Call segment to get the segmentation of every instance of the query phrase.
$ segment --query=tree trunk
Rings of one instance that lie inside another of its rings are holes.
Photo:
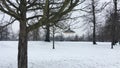
[[[47,23],[46,26],[46,36],[45,40],[46,42],[50,42],[50,25],[48,24],[49,22],[49,9],[50,11],[49,6],[50,5],[49,0],[46,0],[46,6],[44,7],[47,7],[43,10],[45,10],[44,14],[46,17],[47,18],[46,23]]]
[[[26,20],[25,22],[23,21],[21,22],[20,23],[20,28],[19,39],[18,52],[18,68],[27,68],[27,37],[26,24]]]
[[[1,27],[0,32],[0,40],[4,39],[3,38],[3,29]]]
[[[46,33],[45,40],[46,42],[50,42],[50,28],[48,24],[46,27]]]
[[[55,30],[53,25],[53,48],[51,49],[55,49],[55,39],[54,34],[55,36]]]
[[[92,0],[92,6],[93,18],[93,43],[95,46],[96,42],[96,20],[95,11],[94,0]]]
[[[27,4],[26,0],[20,0],[20,18],[19,23],[20,21],[20,27],[19,38],[18,51],[18,68],[27,68],[28,67],[27,56],[27,30],[26,21],[27,23],[26,16],[26,4]]]
[[[93,43],[95,46],[96,42],[96,29],[95,24],[94,22],[93,33]]]
[[[116,27],[118,22],[117,21],[117,0],[113,0],[114,4],[114,16],[112,24],[112,36],[111,49],[113,49],[113,47],[117,42],[118,41],[116,31]]]
[[[40,39],[39,32],[39,27],[37,30],[36,28],[33,32],[33,41],[38,41]]]

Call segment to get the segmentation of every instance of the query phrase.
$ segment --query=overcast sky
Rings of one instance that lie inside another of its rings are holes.
[[[77,35],[82,36],[80,35],[86,34],[86,31],[89,30],[92,32],[92,30],[91,30],[85,26],[85,28],[83,24],[86,22],[81,20],[83,19],[80,18],[79,20],[80,22],[72,27],[75,28],[77,29],[72,29],[76,32]],[[75,12],[74,11],[73,16],[78,16],[83,13],[78,12]],[[100,0],[101,3],[106,2],[112,1],[110,0]],[[100,20],[102,20],[101,18]],[[79,6],[78,7],[79,9]],[[78,28],[76,28],[76,27],[77,27]]]
[[[83,27],[81,27],[84,22],[83,23],[82,19],[77,20],[80,22],[76,24],[71,27],[76,33],[73,35],[77,34],[75,35],[82,35],[86,32],[85,31]],[[19,23],[18,22],[14,22],[16,23],[12,24],[13,27],[12,28],[15,33],[17,33],[19,29]],[[73,16],[79,16],[79,14],[83,14],[79,12],[75,12],[74,11]],[[102,1],[100,2],[105,2],[106,1],[106,2],[111,0],[100,0]],[[75,29],[74,30],[74,28],[75,28]]]

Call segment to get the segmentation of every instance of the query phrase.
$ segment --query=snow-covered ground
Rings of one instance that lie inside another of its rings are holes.
[[[50,43],[42,42],[36,41],[38,42],[34,42],[30,41],[28,47],[28,57],[29,67],[27,68],[120,68],[120,47],[119,45],[115,46],[115,48],[114,49],[110,49],[110,43],[98,43],[98,45],[92,45],[92,43],[90,42],[56,42],[55,44],[56,48],[54,51],[52,48],[52,42]],[[18,47],[17,44],[19,42],[13,41],[1,41],[0,44],[0,68],[17,68],[17,51]]]

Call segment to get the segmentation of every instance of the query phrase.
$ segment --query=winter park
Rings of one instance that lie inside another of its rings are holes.
[[[0,68],[120,68],[120,1],[118,0],[0,0]]]

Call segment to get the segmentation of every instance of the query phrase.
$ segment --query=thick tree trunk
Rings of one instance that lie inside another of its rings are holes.
[[[27,68],[27,35],[26,26],[26,22],[22,21],[21,23],[20,21],[20,28],[19,39],[18,52],[18,68]]]
[[[28,66],[27,57],[27,30],[26,21],[27,23],[26,16],[26,2],[27,4],[26,0],[20,0],[20,18],[19,23],[20,21],[20,27],[19,38],[18,51],[18,68],[27,68],[28,67],[27,64]]]
[[[50,6],[49,0],[46,0],[46,6],[44,7],[47,7],[43,10],[45,10],[44,14],[46,17],[47,18],[46,23],[47,23],[46,26],[46,35],[45,40],[46,42],[50,42],[50,27],[48,23],[49,23],[48,19],[49,21],[49,4]]]
[[[48,24],[46,27],[46,33],[45,40],[46,42],[50,42],[50,28]]]

